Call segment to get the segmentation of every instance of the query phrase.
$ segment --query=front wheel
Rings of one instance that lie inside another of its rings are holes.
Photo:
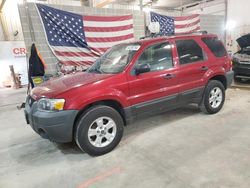
[[[220,111],[224,103],[225,99],[225,90],[224,86],[220,81],[214,80],[210,80],[207,85],[204,92],[202,101],[200,107],[201,110],[206,113],[210,114],[214,114]]]
[[[80,149],[86,152],[91,155],[95,156],[102,155],[109,152],[115,148],[119,143],[122,137],[123,133],[123,129],[124,123],[122,118],[120,114],[116,110],[111,107],[102,105],[97,105],[99,106],[94,106],[87,110],[82,116],[78,122],[75,134],[75,140]]]

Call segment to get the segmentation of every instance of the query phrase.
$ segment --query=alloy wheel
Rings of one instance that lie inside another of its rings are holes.
[[[99,117],[91,124],[88,130],[88,139],[91,144],[96,147],[104,147],[109,145],[114,139],[116,135],[117,129],[117,127],[115,121],[109,117]]]

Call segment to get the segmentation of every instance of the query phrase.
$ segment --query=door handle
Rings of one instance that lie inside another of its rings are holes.
[[[171,79],[175,77],[175,75],[173,74],[167,74],[162,77],[165,79]]]
[[[199,69],[202,71],[204,71],[208,70],[208,67],[207,66],[203,66]]]

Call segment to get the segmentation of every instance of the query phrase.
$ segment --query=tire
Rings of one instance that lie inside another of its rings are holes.
[[[202,101],[200,105],[200,109],[205,113],[210,114],[214,114],[220,111],[224,103],[225,99],[225,88],[223,84],[219,81],[215,80],[210,80],[207,85],[204,92]]]
[[[111,107],[102,105],[98,105],[90,108],[82,115],[78,121],[75,133],[75,140],[80,149],[93,156],[97,156],[105,154],[109,152],[115,148],[119,143],[122,137],[124,124],[123,120],[120,114],[116,110]]]

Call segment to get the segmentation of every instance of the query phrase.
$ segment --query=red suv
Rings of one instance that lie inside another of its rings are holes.
[[[217,113],[222,108],[225,98],[225,90],[230,86],[233,76],[230,59],[222,43],[216,35],[206,34],[197,34],[195,35],[176,36],[148,39],[114,46],[99,58],[87,71],[64,76],[48,81],[42,85],[33,89],[27,98],[25,108],[25,114],[27,122],[41,136],[56,142],[70,142],[75,140],[80,149],[91,155],[101,155],[110,151],[116,147],[122,138],[124,126],[139,118],[151,116],[151,115],[183,106],[192,103],[198,104],[201,110],[209,114]]]

